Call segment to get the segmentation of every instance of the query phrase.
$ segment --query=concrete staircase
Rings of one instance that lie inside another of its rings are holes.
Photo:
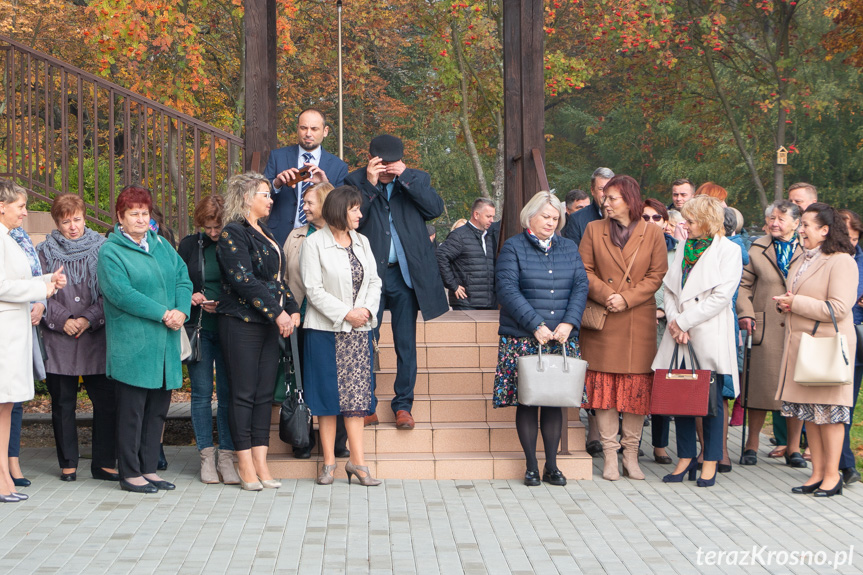
[[[382,369],[377,375],[377,389],[379,425],[366,428],[364,434],[366,457],[372,475],[379,478],[424,479],[521,479],[525,470],[524,458],[514,425],[515,408],[493,408],[492,395],[498,345],[498,311],[451,311],[438,319],[417,324],[418,371],[413,412],[417,427],[410,432],[396,429],[390,403],[396,371],[396,359],[389,322],[389,312],[385,313],[380,340]],[[278,439],[278,408],[274,408],[269,457],[271,470],[276,477],[305,478],[317,476],[322,461],[316,452],[310,460],[293,459],[290,447]],[[592,461],[585,451],[585,431],[576,409],[569,412],[568,434],[570,455],[558,455],[558,466],[569,479],[591,479]],[[542,439],[539,434],[537,449],[540,466],[544,463]],[[344,477],[344,460],[338,460],[337,476]]]

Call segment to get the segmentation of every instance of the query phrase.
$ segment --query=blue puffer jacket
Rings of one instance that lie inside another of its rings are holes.
[[[539,245],[537,240],[525,231],[507,240],[500,251],[495,270],[498,301],[501,307],[499,334],[520,337],[531,336],[542,321],[552,332],[561,322],[574,324],[570,338],[577,337],[588,294],[588,280],[575,242],[558,235],[553,236],[550,249],[547,254]]]

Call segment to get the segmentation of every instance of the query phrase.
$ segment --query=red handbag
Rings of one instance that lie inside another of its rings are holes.
[[[652,415],[691,417],[713,417],[718,413],[717,396],[717,378],[715,372],[701,369],[690,342],[688,346],[691,369],[673,369],[678,363],[678,345],[674,350],[669,369],[655,370],[650,405],[650,411]]]

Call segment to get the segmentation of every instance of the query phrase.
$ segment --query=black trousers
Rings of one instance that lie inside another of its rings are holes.
[[[117,412],[117,438],[118,470],[121,478],[126,479],[138,477],[142,475],[156,473],[161,444],[161,437],[171,400],[171,392],[164,387],[155,389],[142,388],[116,381]]]
[[[278,341],[279,333],[275,324],[265,324],[246,322],[237,318],[221,315],[219,319],[219,337],[226,366],[231,400],[229,407],[229,425],[236,452],[254,447],[269,445],[271,413],[280,352]]]
[[[347,449],[347,434],[344,422],[344,417],[338,414],[335,441],[335,446],[336,450],[343,450]],[[309,432],[310,444],[305,448],[292,447],[294,455],[306,452],[310,452],[316,447],[316,440],[313,428],[314,422],[309,423]],[[298,354],[300,358],[304,357],[304,352],[305,340],[302,327],[297,327]],[[290,350],[286,350],[286,353],[290,354]]]
[[[103,374],[82,376],[87,393],[93,405],[92,448],[92,459],[91,468],[114,468],[116,464],[116,403],[115,384]],[[62,468],[77,468],[79,459],[78,436],[76,417],[77,394],[79,377],[47,373],[46,383],[52,402],[52,422],[59,465]]]

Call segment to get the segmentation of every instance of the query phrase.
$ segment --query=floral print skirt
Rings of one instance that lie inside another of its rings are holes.
[[[653,374],[621,374],[609,373],[587,370],[585,388],[591,401],[583,403],[584,408],[604,410],[613,409],[623,413],[632,413],[647,416],[650,412],[650,400],[653,378]]]
[[[538,354],[538,341],[532,336],[524,337],[500,336],[498,360],[495,376],[493,395],[493,404],[494,408],[518,405],[518,359],[523,356]],[[567,341],[567,356],[581,359],[581,354],[578,341],[574,338]],[[543,352],[551,354],[562,354],[562,346],[560,342],[554,341],[543,345]]]

